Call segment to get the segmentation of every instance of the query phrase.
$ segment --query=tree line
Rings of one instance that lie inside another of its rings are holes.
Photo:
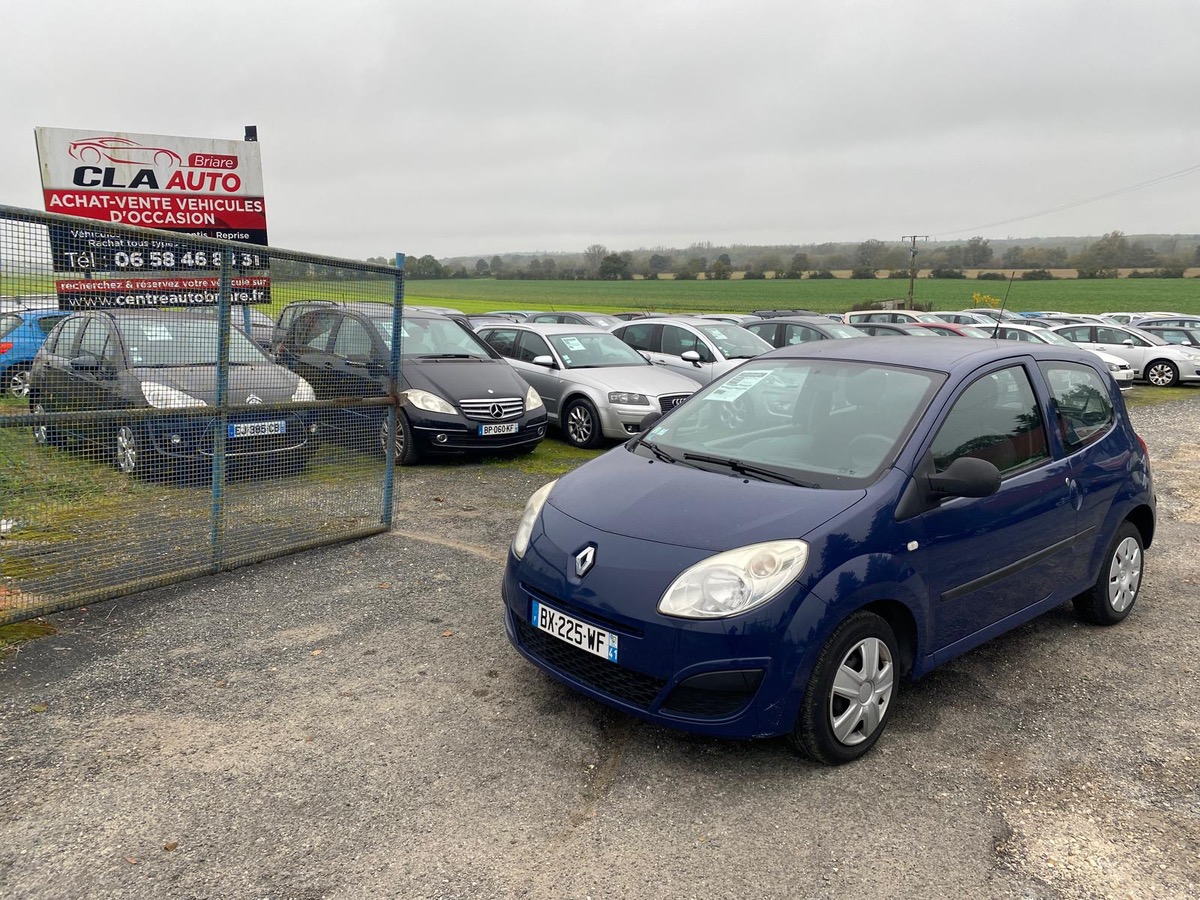
[[[483,278],[540,280],[620,280],[661,278],[726,280],[739,271],[745,279],[833,278],[835,271],[850,271],[853,278],[909,277],[912,267],[936,277],[964,277],[965,269],[1023,270],[1035,277],[1051,277],[1051,269],[1075,269],[1079,278],[1114,278],[1125,268],[1160,277],[1182,277],[1186,268],[1200,265],[1200,245],[1194,236],[1129,237],[1119,230],[1094,239],[1066,238],[1052,244],[1043,239],[992,241],[976,235],[963,243],[919,243],[914,257],[911,244],[870,239],[859,243],[828,243],[787,247],[718,246],[700,242],[684,250],[661,248],[614,252],[601,244],[592,244],[580,253],[494,255],[489,259],[408,257],[405,274],[412,279]],[[372,257],[367,261],[391,266],[391,257]]]

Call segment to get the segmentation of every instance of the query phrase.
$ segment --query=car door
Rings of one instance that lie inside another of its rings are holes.
[[[329,367],[326,377],[332,396],[347,398],[365,398],[380,397],[386,395],[386,367],[383,362],[381,341],[377,344],[370,327],[352,315],[342,315],[335,329],[328,359]],[[368,441],[373,439],[383,413],[383,407],[359,407],[349,403],[335,410],[335,419],[339,428],[356,434],[365,433]]]
[[[78,342],[90,318],[85,315],[77,315],[68,319],[62,326],[44,357],[45,366],[39,373],[37,388],[38,400],[48,412],[64,412],[72,407],[71,389],[74,384],[70,374],[70,363],[77,355]],[[75,431],[76,425],[70,424],[62,427],[67,431]]]
[[[532,386],[542,399],[549,417],[557,421],[563,390],[561,363],[542,336],[531,331],[521,331],[516,335],[515,358],[511,361],[520,376]],[[555,366],[551,368],[534,364],[533,359],[548,356],[555,361]]]
[[[1148,356],[1151,345],[1139,337],[1123,330],[1109,326],[1097,326],[1092,329],[1092,340],[1087,346],[1091,349],[1109,353],[1126,360],[1134,368],[1136,376],[1140,377],[1148,360]]]
[[[342,315],[340,311],[329,309],[306,310],[294,319],[279,354],[279,362],[308,381],[318,399],[325,399],[335,396],[340,386],[334,377],[334,366],[330,351],[332,336]]]
[[[615,334],[624,342],[638,351],[654,365],[663,365],[666,359],[661,352],[661,346],[660,342],[662,325],[657,323],[636,323],[613,330]]]
[[[80,339],[77,356],[72,362],[69,369],[73,384],[71,390],[73,408],[83,410],[113,409],[128,406],[129,402],[119,395],[117,360],[121,355],[118,341],[108,321],[98,316],[90,319]]]
[[[663,323],[661,335],[661,365],[670,370],[686,376],[702,384],[706,384],[713,379],[713,364],[716,358],[714,352],[700,336],[681,326],[669,323]],[[699,354],[699,363],[682,359],[682,353],[693,351]]]
[[[928,587],[934,650],[939,662],[985,639],[990,627],[1050,597],[1059,585],[1071,583],[1076,516],[1069,461],[1052,457],[1045,424],[1048,405],[1038,394],[1026,366],[1007,364],[980,373],[959,391],[925,448],[936,472],[944,471],[954,459],[967,455],[993,462],[1002,474],[998,492],[983,498],[956,497],[920,515],[919,527],[923,533],[917,557]]]

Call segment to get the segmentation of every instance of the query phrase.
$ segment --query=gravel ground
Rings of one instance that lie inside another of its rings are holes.
[[[399,485],[397,532],[56,616],[57,635],[27,644],[0,662],[0,891],[4,898],[712,897],[951,897],[1000,898],[1195,897],[1200,880],[1200,719],[1194,699],[1200,651],[1196,620],[1200,396],[1133,412],[1152,453],[1161,520],[1138,607],[1126,622],[1112,630],[1083,626],[1065,606],[937,670],[901,693],[887,734],[867,758],[836,770],[796,758],[781,741],[730,743],[676,734],[615,713],[561,688],[522,661],[503,637],[498,584],[506,547],[525,499],[541,480],[469,464],[406,470]]]

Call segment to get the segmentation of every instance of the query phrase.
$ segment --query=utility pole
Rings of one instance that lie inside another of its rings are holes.
[[[909,286],[907,298],[907,309],[914,309],[914,284],[917,271],[916,256],[918,251],[916,246],[917,240],[928,240],[929,235],[908,235],[902,236],[902,240],[911,241],[910,258],[910,273]]]

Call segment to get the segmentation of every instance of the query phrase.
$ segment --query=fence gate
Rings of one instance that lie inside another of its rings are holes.
[[[392,374],[399,371],[399,317],[403,299],[403,256],[394,268],[236,243],[114,225],[0,206],[0,532],[0,625],[302,550],[386,531],[391,525],[396,397]],[[328,325],[341,319],[318,314],[338,303],[366,311],[357,330]]]

